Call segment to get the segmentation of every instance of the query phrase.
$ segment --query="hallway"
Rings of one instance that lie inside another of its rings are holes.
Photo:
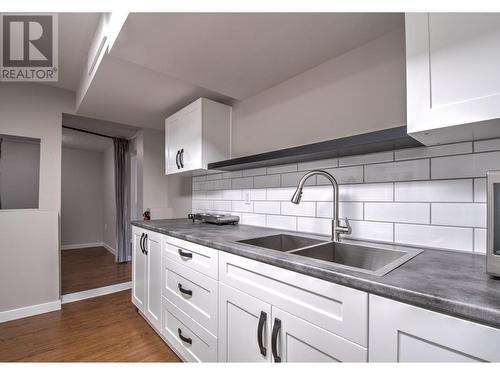
[[[115,256],[103,247],[94,247],[92,248],[86,248],[61,251],[61,270],[62,292],[63,295],[126,282],[131,281],[131,262],[121,263],[115,263]]]

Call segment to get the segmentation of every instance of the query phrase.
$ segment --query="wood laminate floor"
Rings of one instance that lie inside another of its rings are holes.
[[[57,362],[68,361],[96,361],[100,362],[149,361],[179,362],[179,359],[137,312],[130,300],[132,293],[129,290],[63,305],[62,310],[0,324],[0,361],[41,361]]]
[[[94,247],[92,248],[65,250],[61,251],[61,268],[62,294],[67,294],[121,283],[131,281],[131,262],[123,263],[115,263],[115,256],[103,247]]]

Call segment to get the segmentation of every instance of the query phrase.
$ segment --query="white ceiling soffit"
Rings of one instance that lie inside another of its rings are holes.
[[[63,128],[62,133],[62,143],[63,147],[82,150],[98,152],[103,152],[114,145],[111,139],[94,135],[83,133],[81,132]]]
[[[73,91],[77,90],[84,69],[86,65],[88,51],[99,21],[100,13],[58,13],[59,37],[59,81],[55,82],[45,82],[49,85]]]
[[[161,73],[239,100],[247,98],[387,33],[404,25],[404,15],[400,13],[342,13],[290,14],[262,13],[218,14],[214,13],[196,14],[163,13],[149,14],[140,13],[129,15],[111,51],[111,55]]]
[[[222,102],[226,102],[230,99],[224,96],[126,61],[107,55],[102,61],[90,86],[78,110],[78,114],[140,127],[159,129],[164,129],[164,121],[167,116],[185,106],[200,97],[207,97]]]

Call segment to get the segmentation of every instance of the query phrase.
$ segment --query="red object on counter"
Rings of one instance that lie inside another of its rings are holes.
[[[147,221],[151,220],[151,210],[148,208],[143,214],[143,220]]]

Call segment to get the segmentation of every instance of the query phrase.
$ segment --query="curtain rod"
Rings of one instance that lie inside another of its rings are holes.
[[[102,134],[86,130],[76,128],[64,125],[62,127],[64,128],[73,130],[85,133],[94,135],[108,138],[113,139],[117,138],[120,139],[124,139],[121,137],[114,137],[107,135]]]

